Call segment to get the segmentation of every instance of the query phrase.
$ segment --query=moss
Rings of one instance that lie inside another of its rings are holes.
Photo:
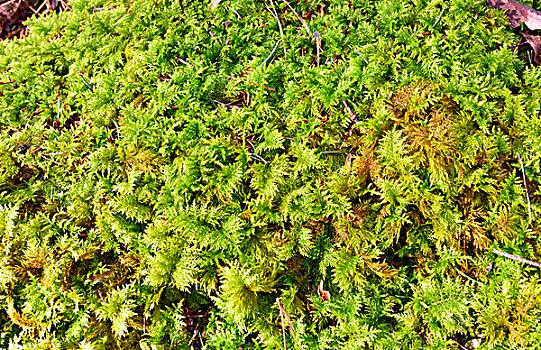
[[[6,310],[0,313],[2,348],[160,349],[237,349],[284,348],[283,331],[288,349],[360,349],[448,348],[479,341],[487,348],[537,348],[541,334],[537,320],[541,311],[537,273],[532,267],[492,254],[494,247],[535,261],[541,260],[538,239],[540,148],[540,68],[530,65],[525,47],[512,51],[520,36],[506,27],[505,15],[480,1],[307,1],[291,4],[299,18],[285,2],[222,1],[216,7],[180,2],[137,0],[128,1],[78,0],[70,2],[71,11],[30,20],[28,38],[0,42],[0,100],[0,295]],[[527,202],[517,153],[521,153],[531,204]]]

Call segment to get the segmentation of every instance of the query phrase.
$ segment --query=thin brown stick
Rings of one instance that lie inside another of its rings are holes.
[[[304,20],[289,3],[287,0],[283,0],[283,1],[293,12],[301,22],[303,25],[309,36],[310,38],[312,35],[312,34],[308,26]]]
[[[64,11],[69,10],[70,10],[70,7],[63,1],[65,0],[60,0],[60,2],[62,5]]]
[[[93,13],[100,11],[107,10],[111,10],[116,9],[116,6],[112,6],[114,7],[99,7],[93,8]]]
[[[61,155],[66,155],[69,153],[65,151],[60,151],[62,152],[46,153],[42,153],[42,155],[50,157],[50,156]]]
[[[41,3],[41,4],[36,11],[38,12],[38,13],[42,11],[43,7],[48,3],[45,1]]]
[[[188,62],[178,57],[176,57],[176,60],[180,62],[189,67],[192,67],[192,65]]]
[[[28,5],[28,7],[34,14],[35,16],[37,13],[37,12],[32,5]]]
[[[34,154],[38,151],[42,149],[42,146],[40,146],[38,147],[32,151],[28,153],[30,154],[28,155],[32,155]]]
[[[517,152],[517,154],[521,167],[522,171],[523,179],[526,195],[528,207],[529,219],[529,223],[532,224],[532,216],[530,200],[529,195],[526,178],[524,167],[523,163],[522,162],[521,157],[519,152]]]
[[[236,14],[239,19],[242,20],[243,18],[238,12],[229,6],[228,5],[228,9],[229,9]]]
[[[268,6],[266,6],[269,11],[277,21],[279,29],[280,34],[283,41],[285,42],[284,38],[285,38],[282,25],[275,7],[273,0],[269,0],[272,6],[270,9]],[[284,52],[284,59],[286,59],[286,55],[287,55],[285,44],[284,46],[283,48]]]
[[[5,7],[18,0],[10,0],[0,5],[0,8]]]
[[[43,154],[40,154],[40,156],[48,160],[57,165],[63,166],[67,167],[67,165],[56,161],[48,157]]]
[[[282,330],[284,346],[284,350],[287,350],[287,346],[285,330],[284,318],[280,300],[277,298],[278,305],[279,305],[281,320],[282,326]]]
[[[11,80],[10,81],[4,82],[0,82],[0,85],[4,85],[14,83],[17,81]]]
[[[291,331],[293,335],[295,335],[295,331],[292,324],[291,320],[288,314],[285,309],[281,303],[279,299],[277,299],[278,301],[279,306],[283,312],[285,316]]]
[[[351,118],[353,122],[357,121],[357,116],[351,109],[348,105],[346,101],[344,100],[342,100],[342,102],[347,111]]]
[[[493,249],[493,253],[502,256],[509,258],[513,260],[517,261],[533,266],[540,268],[541,268],[541,263],[535,262],[524,258],[495,249]]]
[[[241,107],[235,105],[229,104],[224,103],[217,100],[211,99],[211,101],[219,105],[221,105],[225,107],[232,108],[236,108],[240,109]]]

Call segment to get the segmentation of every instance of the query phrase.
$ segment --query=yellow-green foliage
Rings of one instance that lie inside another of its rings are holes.
[[[471,339],[481,343],[481,349],[537,349],[541,347],[541,289],[536,268],[492,254],[494,248],[533,260],[541,260],[539,230],[541,167],[541,69],[531,65],[526,45],[513,50],[520,37],[507,27],[504,14],[488,6],[484,0],[332,0],[280,1],[223,0],[213,7],[209,2],[130,0],[72,0],[70,12],[54,13],[30,21],[29,37],[0,43],[0,106],[0,344],[5,349],[284,349],[283,328],[288,349],[435,349],[464,348]],[[522,158],[530,199],[528,205],[518,155]]]

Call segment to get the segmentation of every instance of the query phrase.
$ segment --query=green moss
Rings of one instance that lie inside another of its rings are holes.
[[[126,1],[81,0],[70,2],[71,11],[31,20],[29,37],[0,44],[0,82],[0,102],[0,299],[1,347],[13,349],[138,349],[282,349],[284,329],[288,349],[448,349],[480,337],[484,348],[539,348],[541,301],[537,270],[491,253],[494,247],[534,260],[541,260],[539,233],[541,166],[540,68],[531,66],[524,48],[513,52],[519,36],[506,27],[506,17],[481,1],[306,1],[292,4],[310,29],[321,34],[321,48],[285,2],[267,5],[276,9],[281,23],[258,1],[223,1],[213,10],[206,4],[140,0]],[[528,209],[517,151],[524,162],[531,204]]]

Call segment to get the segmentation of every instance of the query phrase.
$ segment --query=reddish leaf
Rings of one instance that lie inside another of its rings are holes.
[[[541,12],[535,10],[530,7],[516,1],[512,0],[488,0],[488,4],[492,6],[497,9],[504,10],[506,11],[506,15],[509,19],[510,23],[510,26],[514,28],[518,27],[520,22],[524,22],[528,28],[532,30],[541,29]]]

